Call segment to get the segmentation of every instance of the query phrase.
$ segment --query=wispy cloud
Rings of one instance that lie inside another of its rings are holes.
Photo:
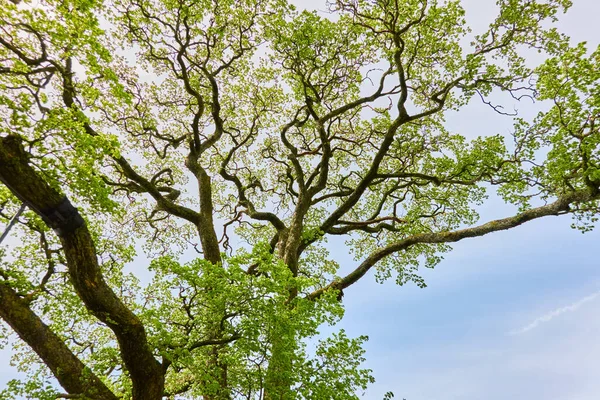
[[[541,324],[547,322],[560,315],[567,312],[571,312],[576,310],[580,308],[584,304],[589,302],[600,296],[600,290],[599,290],[569,305],[562,307],[556,309],[542,316],[537,318],[529,324],[519,329],[514,330],[508,333],[511,335],[516,335],[525,333],[535,328]]]

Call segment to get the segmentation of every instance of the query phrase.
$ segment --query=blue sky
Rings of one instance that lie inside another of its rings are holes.
[[[413,286],[397,287],[392,284],[377,285],[371,278],[346,291],[347,314],[342,324],[351,334],[367,333],[370,337],[367,347],[368,366],[374,370],[377,382],[364,398],[379,400],[388,389],[409,400],[543,399],[548,400],[597,399],[600,392],[600,322],[597,317],[600,310],[600,271],[594,254],[600,235],[598,231],[585,235],[569,229],[569,218],[533,222],[516,230],[456,244],[455,248],[435,270],[424,273],[429,287],[420,289]]]
[[[600,272],[596,254],[599,248],[600,234],[598,230],[584,235],[570,228],[570,216],[535,221],[515,229],[457,243],[454,248],[434,270],[422,271],[428,285],[424,290],[412,285],[399,287],[390,281],[380,286],[370,275],[347,290],[344,300],[348,312],[340,326],[353,336],[367,334],[371,338],[367,345],[367,366],[373,369],[377,381],[365,394],[364,399],[380,400],[389,389],[401,400],[485,400],[531,399],[554,400],[597,400],[600,392]],[[573,8],[561,21],[561,29],[572,35],[574,42],[587,40],[595,47],[600,36],[596,19],[600,12],[600,2],[593,0],[575,0]],[[448,121],[452,127],[468,135],[510,132],[510,120],[496,116],[487,108],[475,103]],[[493,14],[493,0],[470,0],[464,2],[472,27],[483,27]],[[482,211],[482,217],[493,218],[511,215],[511,208],[493,199]],[[348,256],[342,242],[331,242],[331,251],[349,271],[357,263]],[[0,352],[0,388],[16,374],[8,364],[8,350]],[[298,1],[297,5],[325,9],[323,1]]]

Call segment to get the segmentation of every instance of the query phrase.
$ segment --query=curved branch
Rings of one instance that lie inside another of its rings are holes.
[[[581,190],[562,195],[555,201],[549,204],[531,209],[511,217],[491,221],[481,225],[469,228],[446,232],[427,233],[414,235],[391,244],[374,252],[368,257],[352,272],[339,280],[334,281],[325,287],[317,290],[307,296],[311,299],[315,299],[321,296],[326,290],[333,289],[342,290],[352,285],[365,275],[377,262],[390,255],[418,244],[453,243],[468,238],[478,237],[490,233],[513,228],[532,220],[547,216],[565,214],[571,212],[570,204],[587,202],[600,199],[598,188],[593,190]]]
[[[113,159],[120,166],[124,176],[134,183],[145,192],[149,194],[156,200],[158,207],[168,213],[186,220],[195,224],[197,224],[199,220],[199,214],[195,211],[183,206],[176,204],[166,197],[162,195],[161,191],[167,191],[171,194],[176,189],[158,187],[148,180],[137,173],[129,163],[127,160],[122,157],[117,157]]]
[[[5,282],[0,282],[0,318],[6,321],[25,343],[27,343],[49,368],[57,379],[60,385],[71,394],[97,400],[117,400],[117,398],[94,373],[77,358],[65,344],[63,340],[54,333],[30,308],[27,302],[18,296],[16,292]]]
[[[400,126],[405,122],[407,117],[399,116],[390,125],[380,146],[374,157],[369,169],[353,191],[336,210],[334,210],[326,220],[320,226],[320,231],[327,231],[336,224],[338,220],[352,208],[361,198],[371,183],[377,176],[380,165],[387,153],[393,141],[395,134]]]
[[[154,357],[146,336],[144,327],[138,318],[117,296],[106,282],[99,268],[94,242],[82,216],[66,197],[50,186],[30,165],[20,137],[13,135],[0,139],[0,182],[4,183],[14,195],[35,212],[56,232],[61,241],[71,282],[88,310],[114,332],[120,347],[123,360],[130,374],[133,386],[133,400],[157,400],[161,398],[164,384],[164,374],[160,365]]]

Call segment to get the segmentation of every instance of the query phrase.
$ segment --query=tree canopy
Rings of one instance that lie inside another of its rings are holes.
[[[573,43],[555,27],[559,15],[570,7],[570,0],[497,0],[498,15],[484,32],[470,32],[460,0],[338,0],[328,3],[329,14],[297,10],[285,0],[0,0],[0,221],[11,236],[0,249],[0,337],[16,335],[15,360],[28,379],[11,381],[0,397],[115,399],[355,399],[374,379],[362,366],[364,337],[350,338],[342,331],[316,341],[320,326],[337,322],[343,315],[343,295],[354,295],[350,287],[374,268],[377,279],[425,285],[417,268],[435,266],[453,242],[511,228],[545,216],[572,214],[575,226],[588,231],[597,217],[600,197],[600,50]],[[491,127],[476,138],[448,129],[445,116],[460,111],[471,99],[479,99],[515,122],[512,136],[499,135]],[[493,98],[499,92],[518,100],[546,101],[548,108],[530,120],[511,115]],[[480,221],[476,210],[493,192],[514,206],[514,214],[498,220]],[[341,266],[330,253],[327,239],[341,235],[357,264]],[[534,50],[547,61],[533,66],[528,56]]]

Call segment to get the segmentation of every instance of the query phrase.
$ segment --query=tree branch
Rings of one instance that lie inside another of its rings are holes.
[[[447,232],[439,232],[414,235],[391,244],[374,252],[368,257],[353,271],[341,279],[332,282],[324,288],[319,289],[308,295],[311,300],[319,297],[328,289],[342,290],[355,283],[367,273],[377,262],[394,253],[407,249],[412,246],[419,244],[452,243],[467,238],[479,237],[490,233],[513,228],[532,220],[551,215],[559,215],[569,213],[571,204],[591,201],[600,199],[600,195],[597,188],[593,190],[581,190],[562,195],[555,201],[549,204],[528,210],[514,216],[498,220],[494,220],[478,226]]]
[[[0,317],[8,323],[24,342],[28,344],[52,372],[62,387],[71,394],[84,396],[96,400],[117,400],[117,398],[92,371],[77,358],[65,344],[63,340],[54,333],[29,307],[28,303],[23,299],[5,282],[0,282]]]
[[[140,320],[116,295],[105,281],[99,267],[94,243],[90,233],[81,215],[71,204],[69,200],[43,180],[30,165],[20,137],[13,135],[0,139],[0,181],[6,185],[14,195],[35,212],[55,231],[61,240],[71,281],[78,295],[84,303],[87,309],[114,332],[119,344],[123,360],[130,374],[133,385],[133,400],[152,400],[161,398],[164,382],[164,376],[160,365],[153,356],[152,351],[148,343],[145,330]]]

